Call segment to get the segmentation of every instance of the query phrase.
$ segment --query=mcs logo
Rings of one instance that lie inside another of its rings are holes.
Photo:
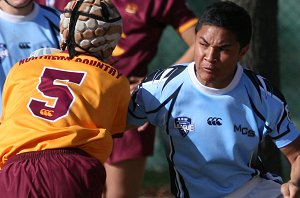
[[[255,132],[253,130],[249,129],[246,127],[241,127],[241,125],[238,126],[234,125],[234,132],[239,132],[243,135],[247,135],[249,137],[253,137],[255,136]]]
[[[218,126],[222,125],[221,120],[223,119],[215,117],[214,117],[210,117],[207,119],[207,123],[210,125],[214,125]]]

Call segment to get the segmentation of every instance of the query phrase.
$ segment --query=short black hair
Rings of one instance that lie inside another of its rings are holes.
[[[252,25],[251,18],[249,14],[245,9],[238,5],[232,2],[228,1],[220,1],[222,2],[217,2],[210,5],[205,9],[202,15],[201,15],[195,28],[196,34],[203,25],[211,25],[221,27],[226,29],[230,31],[235,34],[239,43],[240,43],[241,48],[249,44],[251,39],[252,33]]]

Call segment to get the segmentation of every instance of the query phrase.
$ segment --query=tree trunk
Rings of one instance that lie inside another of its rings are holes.
[[[249,68],[259,73],[269,79],[276,87],[280,88],[278,49],[277,19],[278,7],[277,0],[232,0],[232,1],[245,8],[249,13],[252,19],[253,25],[253,34],[252,41],[249,52],[246,55],[241,62],[246,68]],[[260,153],[264,162],[265,167],[269,170],[282,176],[283,175],[281,159],[281,154],[270,139],[271,138],[266,138],[266,139],[261,146],[261,150]]]

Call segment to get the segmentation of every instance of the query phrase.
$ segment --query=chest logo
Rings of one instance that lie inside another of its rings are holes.
[[[207,119],[207,123],[210,125],[213,125],[218,126],[222,125],[221,120],[223,119],[215,117],[214,117],[210,117]]]
[[[30,49],[31,47],[30,48],[30,43],[28,42],[20,42],[19,44],[19,48],[22,49]]]
[[[194,126],[191,121],[191,118],[185,117],[176,117],[174,123],[174,127],[178,129],[180,133],[183,137],[187,136],[188,133],[194,131]]]
[[[5,59],[4,58],[8,56],[8,51],[6,45],[7,44],[1,43],[0,44],[0,63],[3,63],[1,62]]]

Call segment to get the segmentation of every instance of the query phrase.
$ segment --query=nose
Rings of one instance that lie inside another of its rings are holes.
[[[204,58],[204,60],[212,63],[216,63],[217,62],[216,53],[216,49],[215,49],[212,47],[211,47],[207,49],[207,52]]]
[[[216,63],[217,61],[217,59],[215,58],[208,57],[204,57],[204,60],[212,63]]]

